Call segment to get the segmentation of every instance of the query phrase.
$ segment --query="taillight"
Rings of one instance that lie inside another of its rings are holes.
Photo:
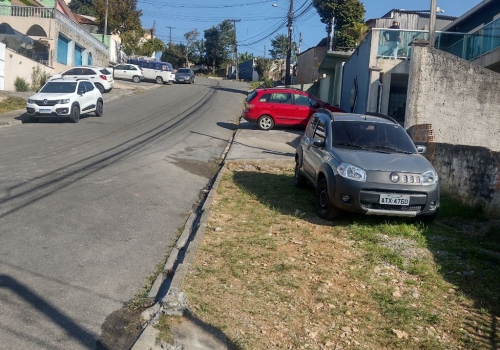
[[[254,106],[254,105],[249,103],[246,104],[246,109],[249,110],[255,107]]]
[[[103,80],[107,80],[107,77],[104,75],[100,75],[99,77]]]

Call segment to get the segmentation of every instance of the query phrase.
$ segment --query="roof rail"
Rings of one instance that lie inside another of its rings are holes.
[[[393,118],[384,114],[379,113],[375,112],[367,112],[366,111],[365,116],[373,116],[383,118],[387,120],[391,121],[395,124],[398,124],[398,122]]]

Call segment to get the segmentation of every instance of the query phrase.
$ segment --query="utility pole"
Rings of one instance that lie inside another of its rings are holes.
[[[156,25],[154,20],[152,31],[151,34],[151,39],[152,41],[155,37],[155,29]]]
[[[293,0],[288,0],[290,1],[290,5],[288,15],[288,43],[286,59],[285,81],[285,85],[287,86],[291,84],[290,67],[291,62],[292,40],[293,18]]]
[[[102,41],[104,44],[104,36],[106,35],[107,29],[108,13],[108,0],[106,0],[105,5],[105,22],[104,31],[102,39],[103,39]]]
[[[170,29],[169,40],[169,46],[171,46],[172,40],[172,29],[175,29],[175,27],[167,26],[165,27]]]
[[[335,32],[335,17],[332,17],[332,19],[330,31],[328,34],[329,34],[329,51],[332,51],[333,49],[333,44]]]
[[[302,36],[302,35],[301,31],[299,34],[299,39],[298,54],[302,53],[301,52]]]
[[[232,22],[233,22],[234,28],[234,43],[233,48],[234,54],[235,70],[236,80],[239,80],[239,76],[238,57],[237,48],[236,29],[236,22],[240,22],[242,20],[238,19],[239,20],[233,19],[228,20]]]
[[[263,57],[265,60],[266,56],[266,45],[264,45],[264,53]]]
[[[434,47],[435,39],[436,17],[437,7],[437,0],[431,0],[430,18],[429,39],[429,45],[430,47]]]

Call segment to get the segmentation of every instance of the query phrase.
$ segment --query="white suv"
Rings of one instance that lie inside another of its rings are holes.
[[[75,79],[80,78],[87,79],[93,82],[94,84],[99,90],[101,94],[112,90],[114,86],[114,81],[112,73],[107,69],[103,67],[95,66],[76,66],[66,71],[53,75],[48,78],[49,81],[54,79],[61,78],[71,78]]]
[[[138,83],[144,80],[144,76],[142,68],[137,65],[133,64],[118,64],[113,69],[113,77],[116,79],[122,79],[131,80],[136,83]]]
[[[27,103],[26,108],[30,122],[38,122],[40,117],[69,117],[73,123],[78,123],[81,114],[94,112],[96,116],[101,117],[103,114],[103,101],[101,93],[91,81],[86,79],[66,79],[61,78],[54,79],[46,83],[36,94],[29,97]]]

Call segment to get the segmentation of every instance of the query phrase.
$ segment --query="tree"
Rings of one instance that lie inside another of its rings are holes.
[[[153,38],[153,39],[148,40],[143,43],[142,44],[139,49],[139,53],[140,55],[149,57],[150,56],[155,52],[160,52],[165,50],[165,44],[161,40],[157,38]]]
[[[261,79],[265,80],[268,79],[268,73],[272,66],[272,60],[270,59],[260,58],[259,56],[256,61],[256,65],[255,69]]]
[[[138,30],[132,30],[125,32],[121,34],[121,43],[124,51],[126,55],[130,56],[131,55],[140,55],[141,41],[147,33],[148,32],[142,29]]]
[[[69,8],[70,8],[72,12],[77,13],[82,15],[86,15],[94,17],[97,17],[97,12],[94,7],[93,4],[93,0],[72,0],[69,4]]]
[[[211,66],[213,75],[215,73],[216,69],[228,62],[231,61],[232,46],[234,42],[234,26],[232,22],[228,20],[225,20],[215,27],[214,26],[204,31],[205,45],[205,57],[207,65]]]
[[[142,11],[137,9],[137,0],[113,0],[108,2],[108,8],[107,33],[117,34],[121,35],[129,31],[137,31],[142,29],[140,18],[142,15]],[[106,7],[106,0],[94,0],[93,3],[97,14],[96,23],[102,31],[104,30]]]
[[[238,58],[238,62],[241,63],[254,59],[254,55],[245,51],[244,53],[240,53]]]
[[[188,62],[190,61],[196,63],[200,63],[202,54],[201,43],[198,39],[200,33],[195,29],[184,34],[186,41],[186,61]]]
[[[320,17],[322,22],[328,25],[332,26],[332,19],[335,18],[335,47],[338,48],[351,49],[356,47],[356,37],[352,36],[348,29],[352,27],[354,23],[362,23],[365,15],[365,9],[363,3],[359,0],[315,0],[313,3]]]
[[[271,45],[272,49],[269,50],[270,56],[275,60],[281,60],[286,59],[288,47],[288,39],[287,35],[281,34],[277,34],[274,39],[271,39]],[[296,61],[297,52],[298,52],[296,43],[292,41],[292,47],[291,62]]]
[[[167,46],[162,54],[161,59],[162,61],[171,63],[176,69],[180,67],[185,67],[186,58],[185,60],[187,50],[187,46],[183,44],[176,45],[176,44],[171,43]]]

